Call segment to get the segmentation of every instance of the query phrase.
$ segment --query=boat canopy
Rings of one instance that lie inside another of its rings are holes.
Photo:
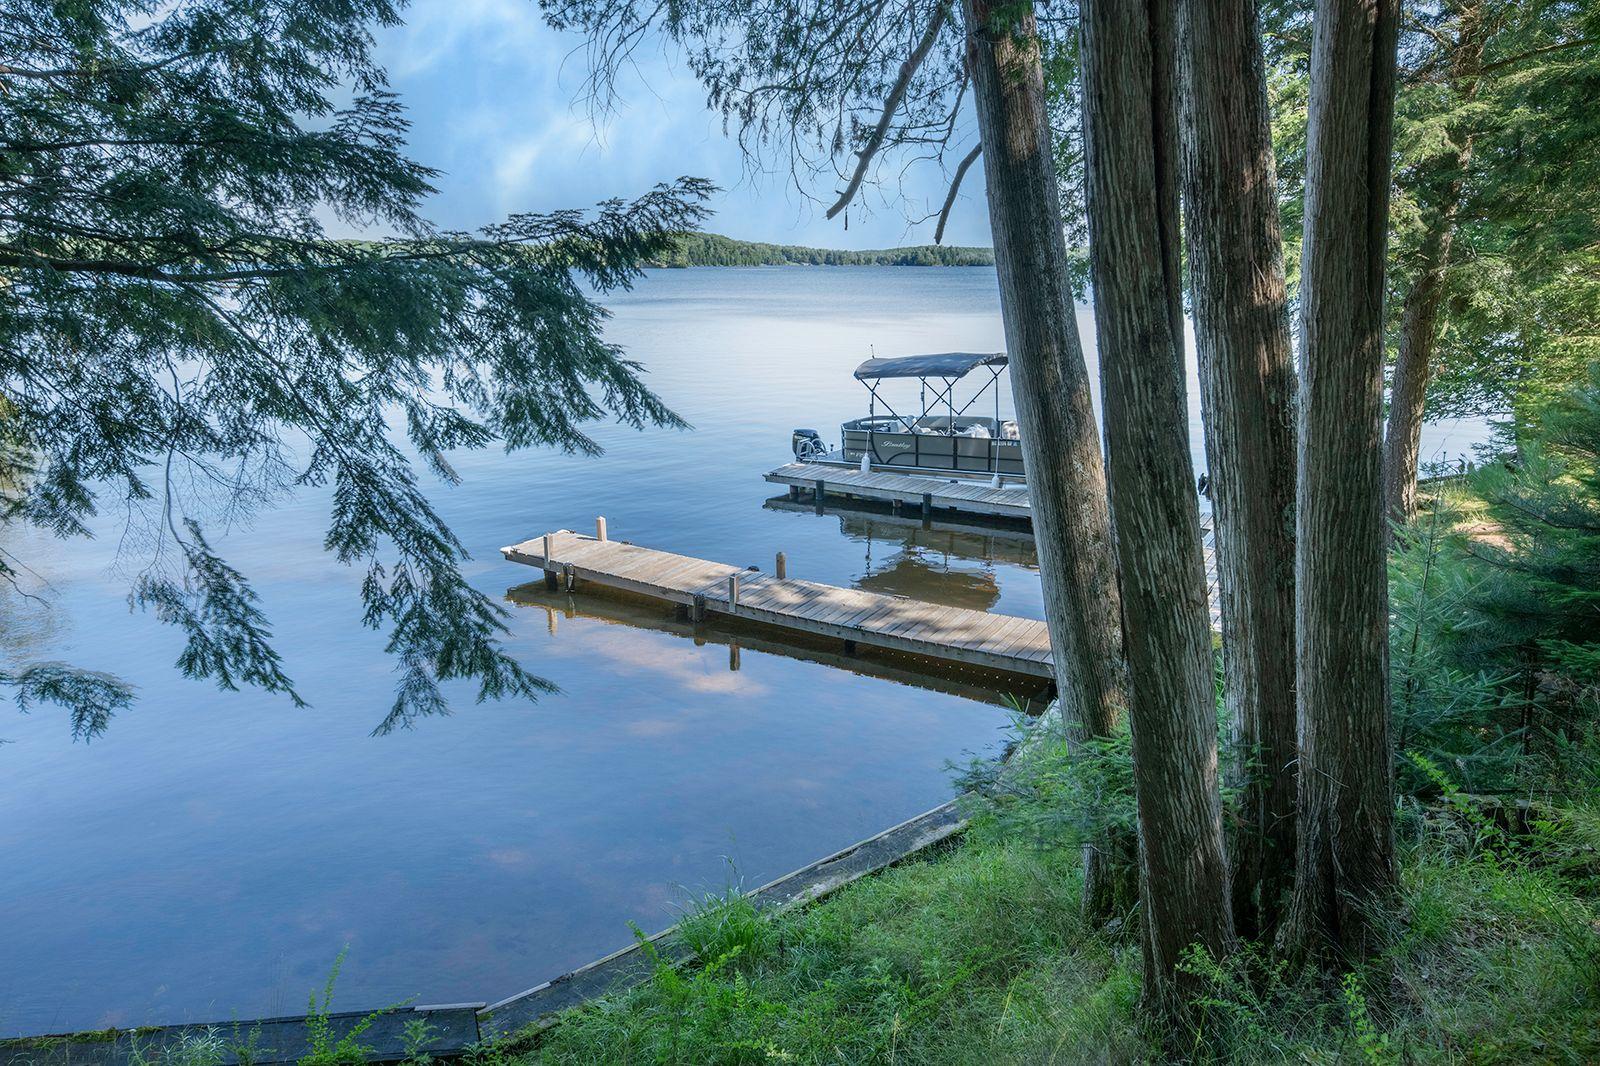
[[[855,370],[854,377],[859,380],[870,381],[891,378],[960,378],[978,366],[1005,367],[1008,361],[1006,353],[974,353],[952,352],[945,353],[869,359]]]

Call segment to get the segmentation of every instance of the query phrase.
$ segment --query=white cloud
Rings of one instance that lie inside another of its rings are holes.
[[[519,52],[537,44],[548,32],[535,0],[430,0],[412,5],[405,11],[406,24],[383,37],[382,45],[391,74],[403,78],[413,77],[438,65],[454,53],[468,51],[480,55],[502,56]]]
[[[513,212],[584,206],[612,196],[632,197],[661,181],[687,175],[708,178],[724,188],[708,228],[745,238],[846,247],[869,247],[931,240],[932,223],[909,228],[899,204],[850,211],[850,226],[823,219],[822,210],[791,186],[781,164],[769,175],[748,175],[736,144],[721,131],[720,119],[706,111],[704,91],[678,62],[649,45],[641,49],[607,110],[595,111],[582,99],[587,71],[581,36],[557,33],[543,23],[537,0],[420,0],[406,10],[408,25],[381,34],[378,54],[412,116],[411,154],[441,171],[439,196],[425,208],[427,216],[451,228],[473,228]],[[980,171],[967,176],[968,195],[952,221],[950,238],[959,244],[988,241]],[[933,167],[914,167],[905,191],[918,203],[941,200],[945,186]],[[824,179],[811,191],[825,198],[833,187]]]

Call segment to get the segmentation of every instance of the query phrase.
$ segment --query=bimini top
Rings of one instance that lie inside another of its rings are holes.
[[[854,377],[860,380],[873,380],[891,378],[920,378],[924,377],[959,378],[980,366],[1005,367],[1008,361],[1006,353],[972,353],[952,352],[945,353],[869,359],[855,370]]]

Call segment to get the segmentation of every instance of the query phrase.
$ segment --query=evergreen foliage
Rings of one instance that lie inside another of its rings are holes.
[[[516,215],[474,234],[436,230],[420,213],[434,173],[404,155],[405,115],[373,58],[371,27],[396,23],[400,6],[385,0],[289,2],[96,0],[73,4],[18,0],[0,21],[0,472],[5,518],[69,538],[89,536],[95,515],[126,505],[152,533],[130,601],[185,634],[180,669],[226,688],[250,684],[300,700],[247,578],[219,555],[208,532],[304,487],[331,486],[333,511],[324,544],[342,563],[363,568],[363,622],[386,633],[400,676],[386,729],[446,708],[440,681],[472,679],[479,697],[536,696],[549,688],[499,648],[502,609],[463,580],[464,548],[430,504],[412,457],[446,482],[455,480],[448,452],[496,443],[598,451],[582,424],[608,414],[630,425],[681,424],[642,383],[638,367],[600,336],[604,313],[585,293],[619,288],[702,218],[708,185],[689,178],[595,210]],[[16,664],[0,676],[24,708],[41,699],[67,704],[77,736],[95,735],[131,696],[116,680],[51,664]],[[359,242],[329,240],[326,219],[387,236]],[[14,581],[27,562],[7,553],[0,574]]]
[[[753,172],[788,171],[795,192],[828,207],[827,218],[858,209],[907,200],[895,177],[914,164],[933,164],[952,181],[944,205],[901,203],[910,225],[937,219],[935,242],[973,159],[975,137],[965,107],[971,99],[960,8],[940,0],[918,0],[904,4],[835,3],[830,0],[711,0],[670,5],[627,0],[538,0],[550,26],[583,35],[589,64],[587,96],[607,103],[615,97],[617,79],[641,45],[663,43],[682,56],[689,72],[705,89],[708,109],[718,114]],[[825,201],[817,195],[827,183],[836,183]]]
[[[1407,532],[1394,562],[1396,624],[1393,630],[1398,747],[1402,758],[1415,751],[1454,769],[1470,790],[1500,792],[1569,788],[1561,778],[1564,752],[1600,726],[1600,363],[1593,363],[1585,385],[1545,402],[1523,428],[1516,459],[1477,470],[1459,489],[1446,492]]]
[[[1416,7],[1406,45],[1403,89],[1397,102],[1397,194],[1392,212],[1394,292],[1405,292],[1431,220],[1451,193],[1457,150],[1466,144],[1469,157],[1460,179],[1459,208],[1427,409],[1431,417],[1506,411],[1542,400],[1582,379],[1586,363],[1600,355],[1600,174],[1600,119],[1593,102],[1600,93],[1600,5],[1586,0],[1441,0]],[[1462,65],[1462,21],[1481,19],[1482,58]]]
[[[1600,89],[1600,6],[1589,0],[1434,0],[1409,8],[1401,39],[1389,258],[1391,321],[1397,322],[1401,305],[1426,258],[1424,246],[1448,207],[1456,218],[1426,408],[1430,418],[1506,413],[1521,403],[1534,405],[1582,380],[1587,363],[1600,355],[1600,200],[1592,192],[1600,182],[1600,114],[1592,105]],[[1298,282],[1311,28],[1309,2],[1290,0],[1262,6],[1290,287]],[[1482,56],[1463,65],[1458,54],[1465,18],[1479,20]],[[1465,146],[1465,167],[1456,167]]]

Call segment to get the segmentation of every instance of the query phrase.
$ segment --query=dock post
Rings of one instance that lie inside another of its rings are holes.
[[[931,516],[932,502],[932,493],[923,493],[921,503],[922,517],[926,519]]]
[[[596,523],[597,532],[596,539],[601,542],[607,541],[607,522],[605,516],[597,516]]]
[[[821,479],[815,480],[814,491],[814,501],[819,505],[823,502],[825,491],[825,482]]]
[[[790,500],[797,501],[801,498],[801,488],[797,485],[788,485],[788,495]]]
[[[776,554],[775,567],[775,575],[780,580],[786,579],[787,575],[786,561],[786,557],[785,553],[780,551]]]
[[[691,622],[697,625],[704,622],[706,614],[706,600],[704,594],[696,594],[693,599],[690,612],[690,618]]]
[[[562,584],[566,592],[573,592],[575,588],[575,576],[573,563],[562,563]]]
[[[557,574],[552,564],[552,534],[546,533],[543,537],[543,548],[542,546],[544,580],[546,589],[552,591],[558,590]]]
[[[736,642],[730,642],[729,647],[729,670],[736,672],[740,669],[740,645]]]
[[[738,609],[739,585],[740,575],[736,571],[728,576],[728,590],[729,610],[732,614]]]

